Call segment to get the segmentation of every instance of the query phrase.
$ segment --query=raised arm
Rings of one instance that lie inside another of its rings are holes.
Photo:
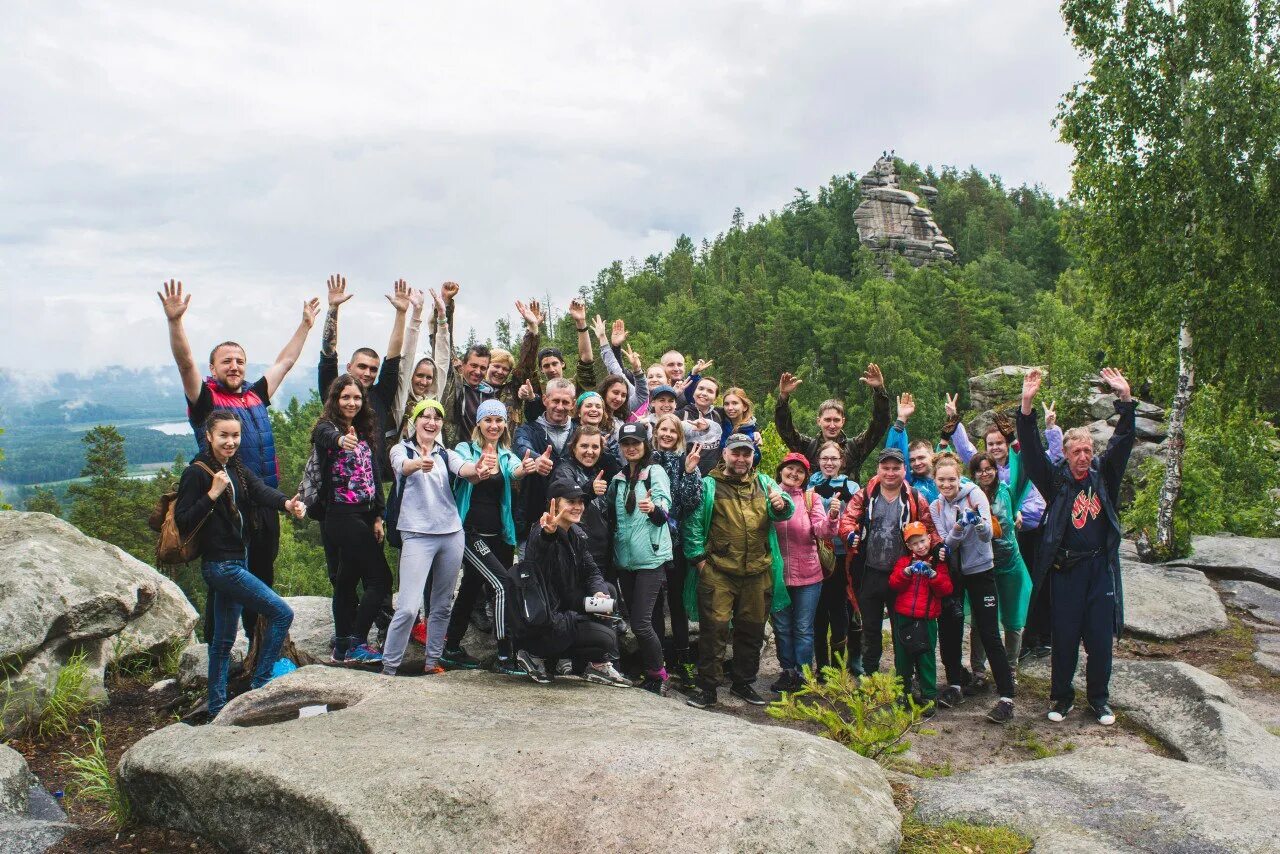
[[[199,396],[202,383],[200,372],[196,364],[185,330],[182,319],[189,305],[190,295],[183,295],[183,284],[179,281],[171,280],[163,285],[163,292],[156,292],[161,301],[167,319],[171,351],[178,369],[183,386],[184,394],[188,402],[194,403]]]
[[[394,357],[401,352],[405,336],[405,321],[411,305],[410,288],[405,280],[399,279],[393,284],[393,293],[385,296],[395,310],[395,314],[386,352],[388,358]]]
[[[851,458],[857,461],[858,468],[884,436],[889,426],[890,399],[886,389],[884,377],[878,365],[871,363],[859,380],[871,388],[873,393],[873,411],[871,420],[866,430],[846,443],[846,459]]]
[[[568,312],[574,323],[577,334],[578,359],[579,365],[576,377],[580,392],[589,386],[594,387],[595,383],[594,368],[590,369],[590,378],[589,382],[583,379],[583,374],[587,370],[585,366],[594,364],[594,356],[590,336],[589,328],[586,321],[586,304],[581,298],[574,298],[569,302]]]
[[[287,374],[296,363],[308,336],[320,311],[320,302],[318,298],[303,302],[301,322],[291,338],[277,356],[273,364],[269,366],[264,374],[267,384],[268,397],[274,398],[276,391]]]
[[[339,274],[329,276],[327,283],[327,300],[328,308],[322,334],[318,372],[318,388],[320,399],[324,399],[328,389],[337,375],[338,314],[340,305],[350,299],[352,294],[347,293],[345,277]]]
[[[424,295],[420,290],[411,289],[409,297],[412,308],[409,320],[408,330],[404,337],[394,403],[391,409],[398,419],[403,417],[412,384],[412,376],[417,364],[416,354],[419,340],[424,302]]]
[[[798,432],[794,425],[790,405],[790,396],[803,381],[789,372],[785,372],[780,376],[778,398],[775,406],[774,423],[780,437],[789,450],[802,453],[812,441],[812,438]]]
[[[516,308],[525,323],[525,330],[514,371],[507,384],[509,388],[518,389],[528,380],[535,379],[537,372],[537,355],[540,343],[540,328],[542,316],[538,301],[531,301],[528,307],[517,301]]]
[[[1105,367],[1100,374],[1118,396],[1114,406],[1119,416],[1114,432],[1099,462],[1099,469],[1113,502],[1118,500],[1119,487],[1135,442],[1136,430],[1136,404],[1131,395],[1129,384],[1119,370]]]
[[[616,348],[625,343],[627,335],[624,322],[620,319],[613,322],[611,333],[607,336],[604,322],[600,315],[596,315],[594,325],[600,347],[602,363],[607,374],[615,374],[622,377],[626,383],[628,391],[628,410],[634,413],[647,399],[647,393],[642,397],[639,393],[636,385],[620,362]]]
[[[1016,431],[1020,446],[1019,461],[1029,479],[1042,495],[1052,495],[1053,470],[1041,441],[1036,414],[1033,404],[1042,382],[1042,372],[1037,368],[1033,368],[1024,378],[1021,403],[1016,424]]]
[[[916,409],[912,395],[908,392],[903,392],[898,398],[896,419],[889,429],[885,444],[886,449],[897,448],[903,455],[904,460],[909,459],[909,442],[906,425],[909,419]]]

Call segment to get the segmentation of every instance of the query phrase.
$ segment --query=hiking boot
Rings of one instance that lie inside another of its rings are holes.
[[[767,701],[749,684],[733,685],[730,690],[731,695],[735,696],[747,703],[756,706],[762,706],[767,705]]]
[[[795,676],[791,671],[784,670],[774,682],[770,685],[769,689],[771,692],[778,693],[788,692],[794,690],[798,681]]]
[[[682,690],[689,691],[696,690],[697,684],[696,682],[697,674],[696,664],[688,661],[682,661],[675,668],[675,677],[678,685]]]
[[[685,701],[687,705],[695,708],[702,709],[712,708],[717,705],[717,691],[713,688],[700,688]]]
[[[1116,717],[1112,709],[1108,704],[1094,705],[1090,703],[1090,711],[1100,725],[1107,726],[1115,725]]]
[[[496,658],[493,665],[493,671],[503,675],[524,677],[528,675],[526,670],[515,657],[506,656]]]
[[[1001,698],[986,716],[989,721],[999,724],[1005,724],[1012,720],[1014,716],[1014,705],[1012,699]]]
[[[340,665],[346,665],[355,661],[348,661],[348,655],[352,648],[356,646],[354,638],[341,638],[335,637],[331,648],[330,663]]]
[[[526,675],[538,684],[551,684],[552,678],[547,672],[543,660],[524,650],[519,650],[516,655],[516,660],[520,666],[524,668]]]
[[[447,672],[445,668],[438,664],[431,666],[424,666],[423,675],[439,675]]]
[[[1047,718],[1050,722],[1061,723],[1073,709],[1073,705],[1070,701],[1060,700],[1054,702],[1047,714]]]
[[[611,662],[606,661],[600,664],[590,663],[584,668],[583,678],[589,682],[616,687],[628,688],[636,686],[633,682],[618,672]]]
[[[1042,645],[1040,646],[1034,647],[1031,654],[1038,659],[1049,657],[1052,651],[1050,646],[1046,645]]]
[[[460,669],[471,670],[478,669],[480,665],[479,661],[467,653],[463,647],[459,646],[458,648],[451,650],[446,647],[440,659],[446,668],[451,669]]]
[[[427,639],[426,623],[419,618],[414,624],[411,630],[410,639],[414,642],[425,647]]]
[[[938,695],[937,702],[941,707],[950,709],[960,706],[964,701],[964,696],[962,691],[958,686],[950,685]]]
[[[363,665],[380,664],[382,661],[382,652],[377,646],[365,643],[357,646],[353,649],[347,651],[346,656],[347,661]]]
[[[986,693],[990,688],[990,682],[985,672],[975,672],[962,690],[963,695],[967,697],[973,696],[980,693]]]

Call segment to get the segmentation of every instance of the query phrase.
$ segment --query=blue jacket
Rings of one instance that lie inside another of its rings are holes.
[[[939,493],[933,477],[922,477],[913,473],[908,462],[906,469],[906,480],[910,485],[924,496],[927,502],[931,504],[938,499]],[[904,460],[909,460],[909,441],[905,423],[896,420],[888,432],[885,443],[885,448],[898,448],[903,455]]]

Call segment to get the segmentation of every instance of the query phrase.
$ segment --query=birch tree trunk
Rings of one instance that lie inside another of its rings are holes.
[[[1165,560],[1175,556],[1174,523],[1174,510],[1180,494],[1182,483],[1182,466],[1185,447],[1184,424],[1194,382],[1194,372],[1191,355],[1192,335],[1185,317],[1180,325],[1179,338],[1179,374],[1176,392],[1171,406],[1168,423],[1166,468],[1158,505],[1156,529],[1156,553]]]

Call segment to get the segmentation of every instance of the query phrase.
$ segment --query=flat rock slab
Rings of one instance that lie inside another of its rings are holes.
[[[1258,648],[1254,653],[1254,659],[1258,664],[1274,674],[1280,675],[1280,634],[1268,633],[1260,633],[1255,636]]]
[[[1220,535],[1207,536],[1199,535],[1192,537],[1192,554],[1188,557],[1171,561],[1167,565],[1188,567],[1199,569],[1209,574],[1226,578],[1255,581],[1274,589],[1280,589],[1280,538],[1255,538]]]
[[[1141,727],[1152,733],[1181,757],[1194,764],[1218,769],[1269,787],[1280,789],[1280,741],[1244,712],[1233,689],[1221,679],[1184,662],[1117,660],[1114,664],[1110,699]]]
[[[1042,760],[990,767],[922,782],[916,786],[917,816],[930,824],[957,820],[1010,826],[1034,839],[1036,854],[1081,854],[1085,852],[1209,854],[1274,851],[1276,843],[1274,816],[1280,813],[1280,793],[1228,774],[1162,757],[1119,749],[1093,748]]]
[[[1224,581],[1220,586],[1223,593],[1227,598],[1227,604],[1247,611],[1253,618],[1271,625],[1280,627],[1280,591],[1249,581]]]
[[[878,766],[837,744],[805,733],[687,709],[636,689],[617,689],[563,679],[548,687],[476,672],[417,678],[392,677],[309,666],[231,701],[212,725],[195,728],[177,723],[141,739],[121,759],[119,778],[139,817],[148,823],[184,829],[238,851],[481,851],[512,852],[645,851],[826,851],[893,852],[900,843],[900,822],[887,781]],[[327,702],[334,712],[298,719],[299,706]]]
[[[1125,628],[1138,634],[1163,640],[1172,640],[1226,628],[1228,624],[1225,608],[1203,572],[1184,568],[1145,564],[1121,558],[1125,600]]]

